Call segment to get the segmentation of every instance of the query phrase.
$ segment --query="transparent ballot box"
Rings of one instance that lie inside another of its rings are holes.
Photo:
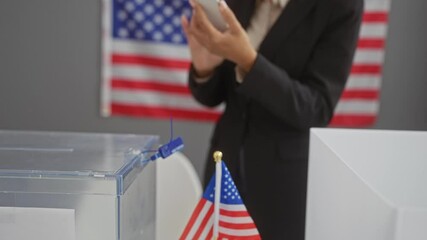
[[[370,130],[340,129],[311,129],[307,205],[306,240],[427,240],[427,132],[406,131]]]
[[[48,240],[52,239],[103,240],[120,240],[155,239],[155,165],[144,160],[149,158],[148,150],[158,146],[158,137],[146,135],[47,132],[10,131],[0,131],[0,225],[1,239],[39,239]]]

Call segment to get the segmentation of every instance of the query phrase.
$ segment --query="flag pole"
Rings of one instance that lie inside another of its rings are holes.
[[[222,158],[222,152],[218,151],[215,151],[213,155],[214,159],[216,163],[215,183],[214,210],[214,217],[213,236],[213,240],[217,240],[219,236],[219,215],[220,207],[221,187],[222,167],[222,162],[221,164]]]

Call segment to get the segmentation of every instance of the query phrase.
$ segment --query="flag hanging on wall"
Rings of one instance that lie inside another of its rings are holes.
[[[346,87],[336,108],[334,116],[331,122],[331,126],[356,127],[366,127],[374,124],[379,110],[379,100],[385,49],[385,44],[388,22],[388,15],[390,7],[390,0],[365,0],[365,6],[363,18],[359,36],[359,39],[350,75]]]
[[[190,15],[191,11],[187,0],[103,0],[103,29],[102,34],[103,48],[102,69],[101,112],[102,116],[122,116],[168,118],[172,116],[177,119],[216,121],[224,108],[211,109],[204,107],[196,102],[191,95],[187,86],[187,73],[190,62],[190,58],[185,39],[180,26],[180,18],[181,14]],[[361,28],[360,36],[350,76],[343,94],[335,110],[335,114],[330,126],[359,127],[374,125],[379,109],[379,100],[385,42],[390,4],[390,0],[365,0],[365,11]]]
[[[188,0],[103,0],[103,40],[101,112],[104,117],[114,115],[144,117],[174,118],[215,121],[220,113],[220,109],[212,110],[204,107],[196,102],[191,95],[187,86],[187,74],[190,62],[190,58],[185,37],[182,32],[180,19],[182,14],[189,16],[191,12]]]
[[[219,214],[219,220],[218,239],[239,239],[256,240],[261,239],[259,235],[258,231],[243,202],[231,176],[228,169],[222,160],[221,165],[222,170]],[[213,235],[214,217],[214,209],[215,181],[216,177],[214,173],[201,199],[195,208],[179,240],[194,239],[212,239]]]

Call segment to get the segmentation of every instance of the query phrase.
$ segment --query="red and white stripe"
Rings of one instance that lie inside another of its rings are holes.
[[[219,231],[219,239],[233,239],[254,240],[261,239],[254,223],[252,219],[249,215],[244,205],[232,205],[220,204]],[[180,240],[196,239],[212,239],[213,235],[213,215],[214,207],[213,203],[203,198],[202,198],[196,207],[191,217],[180,238]]]
[[[387,30],[388,16],[390,4],[390,0],[365,0],[365,9],[357,47],[350,75],[346,87],[336,108],[334,116],[331,122],[331,126],[350,126],[352,127],[372,125],[375,121],[379,110],[380,89],[382,77],[382,69],[384,60],[385,42]]]

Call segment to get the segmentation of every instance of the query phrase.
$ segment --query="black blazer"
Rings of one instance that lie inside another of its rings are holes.
[[[205,185],[214,172],[213,150],[221,150],[224,154],[224,160],[231,172],[248,210],[254,220],[263,239],[297,240],[304,239],[305,210],[309,137],[309,128],[326,126],[332,117],[334,108],[342,92],[351,67],[363,11],[363,0],[291,0],[286,7],[261,44],[258,55],[252,68],[241,85],[235,81],[234,63],[226,61],[221,64],[207,83],[197,85],[191,73],[189,79],[189,85],[193,95],[199,102],[207,106],[215,106],[225,101],[226,108],[215,128],[208,157],[205,178]],[[255,0],[226,0],[243,26],[247,27],[255,5]]]

